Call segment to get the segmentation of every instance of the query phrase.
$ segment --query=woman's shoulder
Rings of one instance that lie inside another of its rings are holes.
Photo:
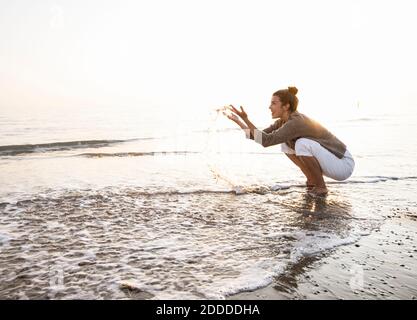
[[[289,116],[289,120],[294,120],[301,121],[310,119],[304,114],[297,111],[295,111]]]
[[[317,127],[321,126],[320,123],[304,114],[297,111],[295,111],[290,115],[289,120],[291,120],[292,125],[294,125],[298,127],[300,126],[307,127]]]
[[[307,122],[311,121],[316,123],[317,121],[314,119],[308,116],[303,113],[301,113],[297,111],[295,111],[290,115],[289,119],[293,119],[295,120]]]
[[[296,111],[289,117],[293,119],[292,125],[297,127],[300,128],[305,128],[306,130],[323,131],[321,132],[328,131],[322,124],[313,118],[309,117],[306,115],[302,113],[300,113]]]

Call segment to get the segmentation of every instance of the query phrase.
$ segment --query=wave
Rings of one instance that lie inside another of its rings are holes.
[[[151,197],[158,196],[186,195],[205,194],[230,194],[234,195],[257,194],[263,195],[270,194],[278,194],[283,191],[286,194],[293,192],[298,192],[299,189],[305,190],[305,184],[301,183],[279,183],[281,184],[267,185],[234,185],[227,189],[203,189],[181,190],[175,189],[158,191],[130,188],[122,195],[138,197],[139,196]],[[417,180],[417,176],[399,177],[392,177],[376,176],[377,178],[373,179],[355,180],[339,182],[327,182],[327,184],[346,184],[346,185],[359,183],[364,184],[368,183],[371,184],[383,182],[390,180],[396,181],[409,180]],[[32,197],[25,199],[21,199],[15,202],[13,201],[6,201],[0,202],[0,209],[3,209],[12,204],[21,204],[33,202],[33,198]],[[79,190],[87,193],[93,191],[89,189]],[[52,194],[54,190],[49,190],[44,193]],[[371,178],[374,176],[366,177],[367,178]]]
[[[72,141],[56,142],[33,144],[6,145],[0,146],[0,156],[13,156],[25,154],[41,153],[57,151],[63,151],[86,148],[98,148],[105,147],[112,144],[130,142],[134,141],[164,139],[171,137],[169,136],[157,136],[155,137],[148,137],[125,139],[91,140],[82,140]],[[109,154],[109,155],[102,153],[95,155],[93,153],[89,154],[82,154],[78,156],[89,156],[93,157],[95,156],[99,157],[104,156],[133,156],[166,154],[171,152],[150,152],[146,153],[140,152],[127,152],[125,153]],[[222,132],[237,130],[234,128],[218,129],[217,131]],[[208,133],[211,130],[202,130],[192,131],[190,132],[200,133],[204,132]],[[184,153],[181,151],[176,152],[179,154]]]
[[[175,155],[199,154],[206,153],[202,151],[157,151],[143,152],[129,151],[131,152],[126,152],[106,153],[102,152],[97,153],[91,152],[87,153],[83,153],[72,156],[75,157],[85,157],[91,158],[114,157],[131,157],[152,156]],[[272,155],[279,155],[282,153],[263,152],[265,153],[257,152],[208,152],[214,154],[249,154]]]
[[[417,176],[406,176],[402,177],[384,176],[364,176],[365,179],[353,179],[346,181],[330,181],[325,183],[330,184],[354,184],[369,183],[373,183],[384,182],[390,180],[395,180],[393,181],[400,180],[416,180]],[[362,177],[357,177],[360,178]]]
[[[305,184],[296,184],[292,183],[284,184],[281,183],[270,186],[263,185],[245,186],[233,186],[231,192],[237,195],[245,194],[249,193],[266,194],[286,190],[302,188],[305,188]],[[354,179],[346,181],[329,181],[325,183],[329,185],[344,184],[348,185],[353,184],[370,184],[389,181],[390,180],[394,181],[401,180],[417,180],[417,176],[394,177],[384,176],[369,176],[365,177],[361,177],[364,179]]]
[[[370,118],[364,117],[362,118],[357,118],[345,120],[345,122],[360,122],[377,121],[381,119],[376,118]]]
[[[92,158],[113,157],[133,157],[148,156],[169,155],[176,155],[197,154],[202,152],[192,151],[156,151],[154,152],[129,152],[107,153],[84,153],[73,156],[76,157],[85,157]]]
[[[121,143],[138,140],[143,140],[154,139],[152,138],[141,138],[137,139],[117,140],[85,140],[77,141],[57,142],[38,144],[33,144],[11,145],[0,146],[0,156],[12,156],[21,154],[32,153],[40,153],[52,151],[60,151],[76,149],[81,148],[95,148],[104,147],[112,144]]]
[[[250,194],[272,194],[284,191],[286,195],[288,191],[301,189],[305,189],[305,184],[301,183],[278,183],[280,184],[266,185],[234,185],[226,189],[203,189],[180,190],[176,189],[156,191],[150,190],[136,190],[135,188],[129,189],[125,195],[132,196],[159,196],[182,195],[205,194],[233,194],[237,195]],[[367,183],[371,184],[375,183],[384,182],[388,180],[417,180],[417,176],[401,177],[390,177],[378,176],[379,178],[375,179],[369,179],[338,182],[327,182],[327,184],[346,184]],[[10,204],[7,202],[2,202],[0,206],[4,206]]]
[[[277,192],[282,191],[286,191],[292,189],[296,189],[305,188],[305,184],[289,183],[287,184],[283,183],[275,184],[270,186],[266,185],[249,185],[243,186],[237,185],[233,186],[228,190],[206,190],[202,189],[182,192],[177,190],[166,192],[162,191],[160,192],[150,193],[144,192],[140,194],[152,195],[175,194],[189,194],[212,193],[229,193],[238,195],[255,193],[258,194],[265,194]],[[388,181],[391,180],[395,181],[400,180],[417,180],[417,176],[394,177],[382,176],[366,176],[365,179],[360,179],[337,182],[339,181],[331,181],[326,184],[364,184],[368,183],[370,184]]]

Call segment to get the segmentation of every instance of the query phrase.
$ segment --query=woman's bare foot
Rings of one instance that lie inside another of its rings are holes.
[[[326,196],[328,193],[328,189],[325,187],[318,187],[314,186],[308,193],[313,196]]]

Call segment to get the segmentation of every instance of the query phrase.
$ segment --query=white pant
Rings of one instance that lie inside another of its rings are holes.
[[[320,165],[324,176],[340,181],[345,180],[350,177],[355,166],[355,163],[352,156],[348,150],[345,151],[344,158],[340,159],[323,147],[317,142],[313,140],[305,138],[299,138],[295,144],[295,150],[292,149],[284,143],[281,144],[281,150],[287,154],[294,154],[297,156],[312,156],[316,158]]]

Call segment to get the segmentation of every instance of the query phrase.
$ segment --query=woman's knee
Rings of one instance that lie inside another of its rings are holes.
[[[295,151],[288,146],[287,145],[286,143],[282,143],[281,146],[281,151],[286,154],[288,155],[288,154],[296,156],[295,155]]]
[[[298,156],[313,156],[313,154],[312,147],[314,143],[318,143],[310,139],[304,138],[298,138],[295,144],[295,154]]]

